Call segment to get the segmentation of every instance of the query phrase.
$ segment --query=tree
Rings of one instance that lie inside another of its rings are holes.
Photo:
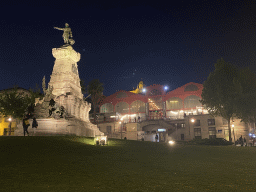
[[[16,87],[12,88],[14,89],[9,89],[5,90],[0,93],[0,113],[4,116],[8,117],[9,115],[11,118],[18,119],[22,119],[24,115],[26,112],[28,113],[33,110],[33,106],[35,102],[35,99],[38,95],[30,90],[28,92],[27,90],[19,89]],[[9,136],[11,133],[11,122],[10,120],[9,131]]]
[[[97,107],[100,103],[102,99],[103,95],[103,89],[104,91],[103,84],[98,80],[100,79],[95,79],[91,81],[87,87],[87,94],[88,92],[91,96],[92,103],[94,107],[93,113],[94,115],[94,122],[96,122],[96,109]]]
[[[256,77],[255,73],[250,70],[249,68],[246,68],[239,71],[239,75],[234,81],[234,82],[236,86],[237,96],[238,94],[237,105],[236,116],[246,123],[250,124],[251,123],[255,123],[256,119]]]
[[[222,58],[215,63],[215,68],[214,72],[211,72],[207,79],[203,84],[204,87],[202,91],[202,98],[201,103],[204,105],[211,115],[216,116],[221,116],[226,119],[227,119],[228,123],[229,137],[229,141],[232,141],[231,136],[231,130],[230,121],[232,117],[234,117],[237,111],[238,94],[237,93],[237,86],[235,83],[236,79],[239,79],[239,72],[238,68],[231,64],[226,62]]]

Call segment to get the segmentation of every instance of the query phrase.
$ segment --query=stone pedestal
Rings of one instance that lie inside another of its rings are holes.
[[[73,46],[67,46],[65,47],[52,49],[52,53],[54,57],[55,58],[56,58],[53,70],[49,84],[51,86],[53,86],[53,90],[52,94],[56,96],[65,95],[71,93],[80,99],[82,99],[83,95],[81,91],[80,80],[78,72],[77,63],[80,59],[80,53],[76,52],[72,47]]]
[[[52,49],[52,53],[55,59],[56,58],[51,77],[49,84],[53,89],[52,93],[55,97],[55,101],[57,102],[59,106],[63,106],[66,110],[70,116],[73,116],[80,119],[81,115],[77,107],[80,106],[84,106],[88,105],[83,101],[83,95],[81,91],[80,80],[77,65],[77,63],[80,59],[80,53],[76,52],[72,47],[73,46],[67,45],[69,46],[64,46],[60,48],[56,48]]]

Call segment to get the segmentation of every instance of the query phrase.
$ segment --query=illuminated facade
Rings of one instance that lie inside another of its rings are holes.
[[[224,138],[228,140],[228,134],[229,136],[227,121],[221,117],[214,117],[209,114],[207,110],[203,108],[202,104],[200,103],[203,85],[201,84],[191,82],[171,91],[167,91],[163,85],[152,85],[147,87],[143,87],[141,93],[125,91],[121,90],[105,98],[105,99],[100,107],[100,112],[98,121],[98,125],[101,131],[108,135],[109,137],[124,138],[135,140],[155,141],[155,135],[158,134],[160,142],[172,139],[179,140],[190,140],[196,138]],[[232,126],[232,141],[237,140],[241,135],[249,141],[249,132],[252,132],[248,125],[242,122],[238,119],[233,119]]]
[[[133,120],[128,118],[128,115],[134,115],[134,119],[138,119],[140,116],[140,119],[179,119],[184,118],[184,114],[188,115],[191,114],[200,114],[207,113],[207,111],[203,110],[202,105],[200,102],[203,85],[201,84],[191,82],[183,86],[172,91],[166,92],[165,87],[161,85],[152,85],[144,88],[145,92],[140,92],[138,95],[136,90],[133,92],[125,91],[121,91],[117,92],[110,96],[106,98],[100,108],[100,113],[107,113],[116,112],[123,116],[123,115],[127,115],[126,121],[131,121]],[[138,90],[143,90],[143,82],[140,82]]]
[[[10,130],[9,128],[10,124],[9,117],[5,117],[1,115],[0,116],[0,136],[5,136],[9,135],[9,130]],[[16,121],[15,119],[12,119],[11,128],[11,135],[14,135],[14,131],[17,126]]]

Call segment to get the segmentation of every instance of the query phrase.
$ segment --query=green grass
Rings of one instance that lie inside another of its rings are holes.
[[[0,137],[0,191],[12,191],[17,192],[22,191],[26,192],[33,191],[52,191],[56,192],[75,191],[166,191],[246,191],[256,191],[256,147],[214,146],[199,146],[181,145],[169,146],[168,144],[119,140],[109,140],[109,146],[93,146],[93,138],[77,137],[51,137]]]

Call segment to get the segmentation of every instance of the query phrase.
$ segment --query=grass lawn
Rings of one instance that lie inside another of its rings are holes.
[[[169,146],[169,144],[119,140],[109,140],[109,146],[94,146],[92,138],[66,136],[64,137],[33,137],[0,137],[0,191],[10,192],[49,191],[59,192],[72,191],[149,191],[198,191],[202,192],[207,191],[256,191],[256,147],[214,146],[199,146],[181,145]]]

